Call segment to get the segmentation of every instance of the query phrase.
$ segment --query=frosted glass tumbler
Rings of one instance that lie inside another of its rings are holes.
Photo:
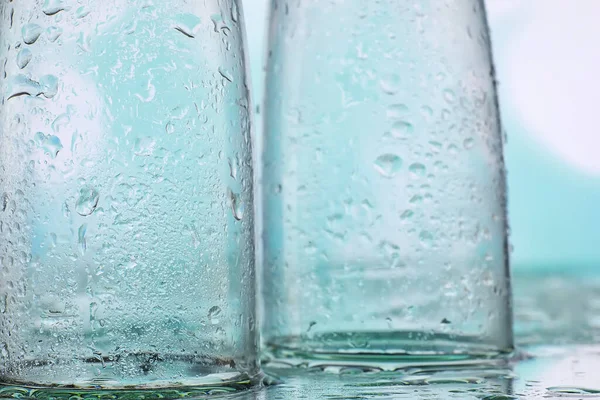
[[[1,1],[0,10],[0,396],[66,397],[93,394],[95,390],[119,396],[120,391],[154,389],[154,395],[172,397],[226,392],[250,386],[258,374],[255,294],[251,139],[242,14],[238,0],[114,0],[92,1],[58,0]]]
[[[503,148],[489,38],[483,3],[477,0],[412,0],[272,1],[266,91],[264,150],[262,157],[264,209],[262,240],[265,260],[263,279],[265,356],[268,361],[307,366],[359,365],[390,369],[411,365],[470,362],[492,359],[513,349],[507,240],[506,196]]]

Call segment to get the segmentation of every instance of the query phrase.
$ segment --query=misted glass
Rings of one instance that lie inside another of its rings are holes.
[[[267,72],[263,166],[264,225],[262,234],[265,262],[263,278],[265,359],[296,365],[356,365],[396,368],[408,365],[493,359],[513,349],[507,242],[506,197],[503,147],[485,10],[480,0],[350,0],[346,1],[278,0],[272,1]]]
[[[241,7],[237,0],[116,0],[90,1],[59,0],[6,0],[0,4],[1,105],[0,114],[0,395],[71,396],[74,390],[162,389],[187,394],[220,393],[250,386],[258,374],[255,302],[251,136]],[[54,387],[53,391],[20,391],[19,387]]]

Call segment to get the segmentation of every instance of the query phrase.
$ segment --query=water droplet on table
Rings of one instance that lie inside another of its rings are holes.
[[[87,216],[92,214],[96,208],[98,204],[99,200],[99,192],[95,188],[89,187],[85,187],[80,190],[79,196],[77,200],[75,209],[78,214],[82,216]]]
[[[383,154],[376,159],[374,163],[374,167],[378,173],[382,176],[387,178],[391,178],[395,176],[401,168],[402,164],[402,159],[398,156],[394,154]]]

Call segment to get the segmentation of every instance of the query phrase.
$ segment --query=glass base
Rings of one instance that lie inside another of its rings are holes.
[[[0,376],[0,398],[67,399],[152,399],[196,398],[206,396],[228,394],[252,388],[261,382],[262,374],[258,373],[253,375],[235,370],[233,362],[228,364],[218,360],[195,362],[193,357],[151,357],[151,363],[140,363],[140,359],[147,361],[148,355],[129,354],[126,360],[121,359],[117,361],[89,359],[84,360],[49,364],[41,362],[31,361],[24,363],[17,368],[20,372],[18,376]]]
[[[270,370],[283,368],[298,367],[316,369],[334,372],[340,372],[357,369],[365,371],[390,371],[431,366],[440,366],[475,365],[479,364],[502,365],[515,350],[511,347],[503,349],[482,342],[475,337],[454,335],[439,333],[410,332],[333,332],[313,335],[309,337],[301,336],[280,337],[267,342],[263,358],[263,365]]]

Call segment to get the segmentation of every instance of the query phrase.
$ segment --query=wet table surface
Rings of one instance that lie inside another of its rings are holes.
[[[351,370],[340,374],[291,370],[279,370],[276,374],[278,384],[234,396],[241,399],[272,400],[285,400],[398,399],[529,399],[600,398],[600,274],[593,271],[573,271],[558,268],[554,271],[545,268],[542,272],[521,272],[514,275],[515,333],[520,355],[510,362],[495,367],[447,370],[417,368],[401,373],[357,373]]]

